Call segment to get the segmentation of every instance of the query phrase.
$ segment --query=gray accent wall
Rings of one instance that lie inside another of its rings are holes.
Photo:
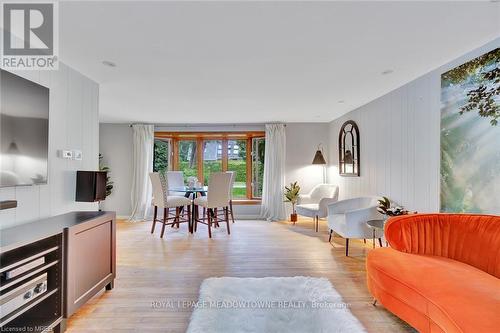
[[[111,178],[115,182],[113,194],[107,198],[103,205],[104,209],[117,211],[117,215],[121,217],[127,217],[131,210],[130,197],[132,170],[133,149],[132,142],[132,130],[128,124],[112,124],[100,123],[100,151],[103,155],[105,163],[111,168]],[[285,182],[298,181],[303,189],[303,193],[307,192],[315,185],[322,182],[322,170],[320,166],[311,165],[318,144],[322,143],[325,148],[325,157],[328,162],[328,123],[288,123],[286,128],[287,144],[282,148],[286,150],[286,159]],[[241,124],[236,126],[218,125],[209,125],[202,127],[187,127],[168,125],[158,126],[158,130],[183,131],[238,131],[265,130],[264,125],[248,124]],[[235,214],[237,218],[255,219],[260,215],[260,205],[235,205]]]
[[[114,183],[113,193],[102,203],[102,209],[116,211],[118,217],[128,217],[131,212],[131,192],[133,165],[133,151],[132,128],[126,124],[100,124],[100,152],[103,156],[103,163],[111,169],[109,175]]]

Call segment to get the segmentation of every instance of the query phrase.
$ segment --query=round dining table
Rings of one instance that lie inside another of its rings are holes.
[[[198,211],[197,207],[194,203],[194,199],[199,196],[205,196],[208,190],[208,186],[196,187],[180,186],[182,187],[170,187],[168,192],[176,192],[183,195],[187,198],[193,199],[191,208],[192,214],[191,213],[192,218],[188,223],[188,228],[190,233],[193,233],[193,223],[194,219],[198,217]]]

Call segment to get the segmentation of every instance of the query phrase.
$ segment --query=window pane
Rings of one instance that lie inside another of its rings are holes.
[[[236,177],[233,188],[233,198],[246,198],[246,162],[246,152],[247,144],[246,140],[228,140],[228,171],[236,171]]]
[[[195,140],[183,140],[178,143],[179,150],[178,148],[179,171],[183,171],[184,177],[184,181],[187,182],[187,178],[192,176],[194,177],[198,177],[197,160],[197,154],[196,149],[197,145]]]
[[[264,165],[265,143],[265,138],[254,138],[252,144],[252,190],[252,194],[254,198],[258,198],[262,197],[263,176],[264,170]]]
[[[153,168],[153,172],[159,172],[163,173],[169,170],[170,164],[170,143],[169,139],[155,139],[154,142]]]
[[[204,184],[208,186],[208,181],[209,177],[212,172],[218,172],[222,171],[222,141],[218,140],[208,140],[203,142],[203,172]]]

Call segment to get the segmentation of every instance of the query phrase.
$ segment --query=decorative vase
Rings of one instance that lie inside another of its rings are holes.
[[[297,215],[296,213],[292,213],[290,216],[290,217],[291,222],[295,222],[293,223],[297,222]]]

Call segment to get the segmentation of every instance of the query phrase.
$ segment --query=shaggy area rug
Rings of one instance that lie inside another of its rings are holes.
[[[230,277],[210,278],[203,281],[198,302],[193,305],[194,309],[187,332],[192,333],[224,333],[254,332],[258,333],[273,332],[298,332],[302,333],[325,332],[343,332],[354,333],[366,331],[359,321],[350,312],[348,304],[343,303],[340,295],[332,286],[328,279],[323,278],[301,277],[234,278]]]

